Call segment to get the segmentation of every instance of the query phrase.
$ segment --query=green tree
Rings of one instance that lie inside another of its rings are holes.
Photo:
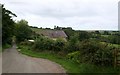
[[[12,39],[12,35],[13,37],[15,30],[14,32],[15,25],[13,24],[15,24],[12,18],[13,16],[17,17],[15,14],[8,10],[4,8],[4,5],[2,5],[2,43],[3,45],[7,43],[11,44]]]
[[[78,34],[78,37],[79,41],[83,41],[83,40],[91,38],[90,37],[90,33],[84,31],[80,31]]]
[[[116,44],[120,44],[120,36],[118,35],[110,35],[108,38],[110,43]]]
[[[63,28],[64,31],[68,37],[66,38],[70,39],[71,36],[73,36],[75,31],[73,30],[71,29],[73,28]]]
[[[31,37],[32,31],[28,25],[28,22],[24,20],[21,20],[17,22],[16,25],[16,37],[18,42],[24,41],[25,39],[29,39]]]
[[[59,38],[55,41],[54,46],[54,51],[58,51],[56,52],[61,51],[62,51],[65,45],[65,41],[63,39]]]
[[[104,31],[104,35],[109,35],[109,32],[108,31]]]
[[[92,63],[93,64],[103,66],[113,66],[114,59],[113,52],[113,47],[111,47],[106,43],[102,43],[94,41],[86,40],[81,42],[80,51],[80,59],[78,59],[82,62]]]
[[[95,31],[96,34],[100,34],[100,32],[99,31]]]

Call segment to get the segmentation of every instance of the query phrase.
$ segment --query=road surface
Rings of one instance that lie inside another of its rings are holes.
[[[0,52],[0,75],[2,74],[2,52]]]
[[[36,58],[30,57],[19,53],[16,49],[16,45],[13,45],[13,47],[5,50],[2,54],[2,72],[5,73],[65,73],[65,71],[61,66],[54,62],[47,60],[48,59]]]

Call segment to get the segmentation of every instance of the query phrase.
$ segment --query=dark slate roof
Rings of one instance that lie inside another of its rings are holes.
[[[67,36],[64,31],[60,30],[56,30],[47,32],[48,33],[48,37],[53,38],[61,38],[59,37],[63,38],[66,38]]]
[[[63,30],[57,30],[45,29],[33,29],[33,31],[34,31],[38,34],[52,38],[66,38],[67,36]]]

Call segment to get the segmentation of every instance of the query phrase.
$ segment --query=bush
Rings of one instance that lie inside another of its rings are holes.
[[[78,33],[78,37],[79,41],[85,40],[90,38],[91,36],[92,38],[91,34],[85,31],[81,31]]]
[[[113,59],[114,59],[112,52],[113,54],[113,50],[111,46],[110,48],[107,44],[103,44],[98,42],[86,40],[86,41],[81,42],[80,52],[81,54],[81,58],[79,59],[83,62],[86,62],[98,65],[106,66],[110,66],[111,65],[112,67],[113,63]]]
[[[109,43],[116,44],[120,44],[120,36],[118,35],[111,35],[107,38],[109,39]]]
[[[67,58],[78,62],[81,63],[87,63],[103,66],[112,66],[114,61],[113,51],[113,47],[110,47],[108,44],[99,42],[98,41],[90,40],[86,40],[79,42],[79,41],[72,45],[72,44],[69,43],[71,42],[67,43],[68,44],[64,47],[66,47],[65,50],[67,50],[68,53]]]
[[[59,38],[59,39],[56,40],[54,44],[54,51],[58,51],[56,52],[61,51],[62,51],[65,45],[65,41],[64,40]]]
[[[41,51],[42,50],[51,50],[52,48],[53,43],[54,44],[53,40],[51,40],[47,38],[40,37],[40,39],[39,37],[36,41],[35,39],[35,44],[34,42],[33,48]]]
[[[66,58],[74,61],[78,63],[80,63],[80,59],[79,61],[80,57],[80,51],[77,51],[67,54]]]
[[[78,35],[73,35],[75,36],[71,36],[69,41],[65,44],[64,49],[66,53],[71,53],[75,51],[78,51],[79,50],[78,46],[79,48],[78,43],[79,45]]]
[[[67,58],[75,61],[79,63],[87,63],[85,62],[92,64],[103,66],[112,66],[113,64],[114,57],[113,56],[113,48],[109,46],[107,46],[109,45],[105,43],[101,43],[97,41],[91,40],[77,41],[78,40],[74,38],[77,36],[74,36],[70,41],[66,42],[63,40],[62,39],[58,39],[55,41],[49,38],[41,37],[36,40],[33,47],[35,51],[36,50],[40,51],[49,50],[56,52],[61,55],[68,54],[67,57]]]
[[[42,50],[51,50],[57,52],[61,51],[62,50],[63,50],[65,43],[65,41],[61,39],[58,39],[55,41],[49,38],[41,37],[36,40],[34,45],[33,48],[41,51]]]

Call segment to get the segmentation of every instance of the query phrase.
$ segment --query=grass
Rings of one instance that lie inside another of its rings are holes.
[[[100,35],[107,38],[109,35]]]
[[[116,48],[120,48],[120,45],[118,44],[114,44],[103,42],[100,43],[107,44],[108,44],[108,45]]]
[[[6,44],[2,46],[2,51],[3,51],[8,48],[12,47],[12,45],[8,44]]]
[[[96,66],[91,64],[85,63],[83,63],[79,64],[73,61],[69,60],[64,57],[62,57],[58,55],[48,51],[46,52],[37,52],[29,49],[29,47],[25,46],[21,46],[18,48],[21,48],[21,53],[25,54],[26,55],[34,57],[47,59],[55,62],[61,65],[66,71],[66,72],[74,75],[75,74],[85,75],[87,73],[98,73],[96,74],[101,73],[114,73],[112,74],[116,73],[120,73],[120,68],[106,67]]]

